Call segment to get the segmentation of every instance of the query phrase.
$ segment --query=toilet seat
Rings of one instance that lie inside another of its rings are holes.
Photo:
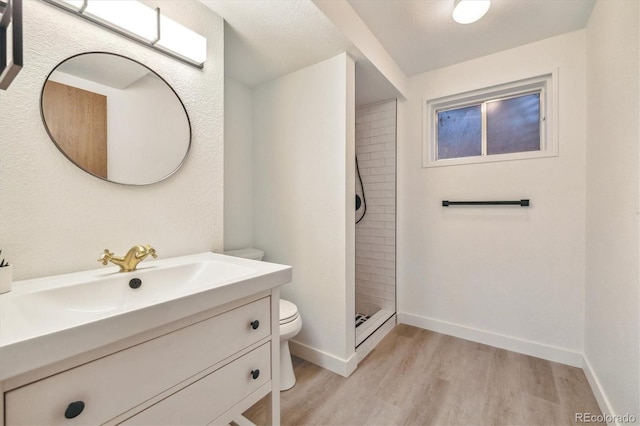
[[[296,320],[299,315],[297,307],[294,303],[280,298],[280,319],[279,324],[286,324]]]

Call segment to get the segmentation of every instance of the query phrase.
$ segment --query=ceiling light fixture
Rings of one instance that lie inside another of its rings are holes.
[[[486,14],[490,7],[490,0],[454,0],[453,20],[461,24],[468,24],[476,21]]]
[[[109,29],[125,37],[162,52],[174,58],[202,69],[207,58],[207,42],[206,37],[196,33],[161,14],[160,8],[151,8],[136,0],[103,1],[95,0],[42,0],[47,3],[53,5],[93,23]]]

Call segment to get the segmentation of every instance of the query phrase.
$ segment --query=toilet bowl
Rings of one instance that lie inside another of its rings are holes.
[[[289,340],[298,334],[302,327],[302,320],[298,312],[297,306],[288,300],[281,299],[280,302],[280,391],[291,389],[295,385],[296,380],[293,368],[289,346]]]
[[[295,385],[296,380],[293,368],[289,346],[289,340],[298,334],[302,327],[302,319],[295,304],[287,300],[280,299],[280,324],[279,328],[280,332],[280,391],[291,389]],[[255,260],[262,260],[264,255],[263,251],[251,248],[237,250],[225,251],[225,255],[240,257]]]

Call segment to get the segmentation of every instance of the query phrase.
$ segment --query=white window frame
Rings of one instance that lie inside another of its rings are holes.
[[[558,156],[558,70],[550,73],[508,83],[481,89],[433,99],[423,99],[423,141],[422,164],[424,168],[528,159],[552,157]],[[483,110],[482,155],[476,156],[441,159],[437,160],[437,116],[439,111],[460,108],[490,101],[505,99],[540,91],[540,150],[486,155],[486,124]]]

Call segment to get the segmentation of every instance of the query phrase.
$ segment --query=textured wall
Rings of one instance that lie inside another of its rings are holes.
[[[396,250],[395,230],[396,220],[396,101],[392,100],[356,108],[356,152],[366,200],[366,214],[356,226],[356,313],[371,315],[383,308],[395,312],[396,270],[395,256]],[[356,193],[362,195],[359,182],[356,178]],[[362,218],[363,206],[356,213],[356,219]]]
[[[578,31],[411,77],[412,98],[398,104],[398,309],[401,320],[515,350],[574,364],[582,363],[584,311],[585,192],[585,31]],[[559,69],[559,157],[428,168],[421,168],[422,129],[425,100],[495,85],[551,72]],[[531,207],[442,208],[441,200],[507,200],[531,198]]]
[[[119,254],[135,244],[153,244],[161,258],[223,248],[223,20],[200,3],[193,1],[148,1],[149,5],[160,5],[164,14],[208,37],[208,59],[203,70],[190,67],[41,2],[27,0],[24,4],[24,24],[25,66],[7,92],[0,93],[0,247],[14,266],[15,279],[19,279],[96,268],[98,256],[106,246]],[[128,56],[152,68],[172,85],[184,103],[190,117],[193,134],[191,151],[183,167],[169,179],[151,186],[133,187],[108,183],[86,174],[64,158],[48,137],[40,118],[39,100],[41,87],[47,75],[59,62],[72,55],[89,51],[108,51]]]
[[[603,394],[599,400],[602,409],[618,415],[633,414],[640,420],[640,173],[640,3],[636,1],[619,2],[597,1],[587,27],[587,127],[586,280],[585,358]]]

